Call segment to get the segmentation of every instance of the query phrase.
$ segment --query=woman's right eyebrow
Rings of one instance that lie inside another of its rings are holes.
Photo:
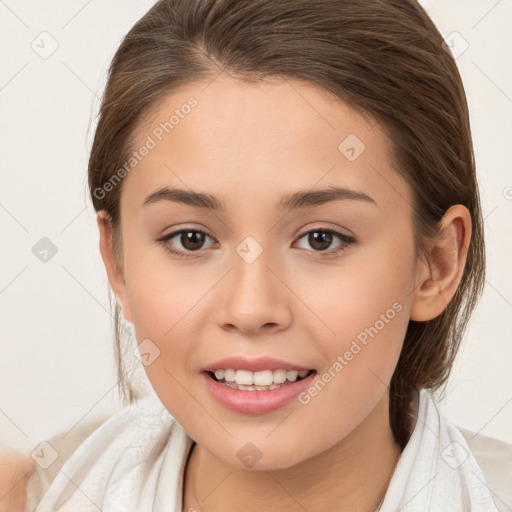
[[[225,206],[215,197],[209,194],[194,192],[188,190],[175,188],[164,187],[148,195],[142,204],[144,206],[162,201],[170,201],[189,205],[195,207],[214,210],[217,211],[224,211],[226,210]]]
[[[334,201],[363,201],[377,206],[376,201],[365,193],[338,186],[333,186],[329,188],[318,190],[300,190],[282,197],[277,204],[277,210],[282,211],[319,206]],[[163,187],[147,196],[143,203],[143,206],[162,201],[170,201],[189,205],[194,207],[218,211],[226,212],[226,206],[218,199],[210,194],[175,188]]]

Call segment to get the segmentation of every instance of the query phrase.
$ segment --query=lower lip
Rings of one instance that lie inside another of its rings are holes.
[[[316,374],[313,370],[307,377],[293,383],[287,384],[273,390],[259,391],[250,391],[234,389],[221,384],[212,378],[208,372],[201,373],[201,377],[204,381],[209,391],[220,404],[229,409],[238,412],[246,414],[261,414],[274,411],[282,407],[311,385]]]

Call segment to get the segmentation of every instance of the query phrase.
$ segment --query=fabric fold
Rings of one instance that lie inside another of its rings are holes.
[[[420,390],[416,424],[409,440],[401,455],[390,483],[380,512],[498,512],[484,476],[463,435],[441,415],[430,393],[426,390]]]
[[[98,512],[181,512],[183,481],[187,459],[194,442],[165,408],[156,395],[152,394],[116,413],[88,437],[65,463],[34,512]],[[498,512],[483,473],[461,432],[442,416],[430,392],[422,389],[417,397],[417,420],[411,437],[400,457],[379,512]]]

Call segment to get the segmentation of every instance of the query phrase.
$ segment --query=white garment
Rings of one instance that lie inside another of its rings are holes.
[[[194,443],[181,426],[169,413],[155,395],[151,394],[116,413],[88,437],[65,463],[34,512],[173,512],[181,512],[183,479],[187,458]],[[379,512],[498,512],[485,478],[465,439],[459,430],[442,417],[430,393],[424,389],[419,393],[417,422],[410,439],[402,453]]]

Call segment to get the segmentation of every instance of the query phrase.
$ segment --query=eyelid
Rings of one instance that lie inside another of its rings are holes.
[[[203,234],[209,237],[217,243],[218,243],[214,236],[207,231],[201,228],[191,227],[182,227],[172,231],[167,234],[165,234],[160,237],[156,239],[157,242],[165,244],[171,239],[180,234],[184,232],[195,232]],[[196,251],[187,251],[191,254],[195,252],[199,252],[203,249]]]
[[[351,245],[357,244],[357,240],[353,236],[342,233],[336,229],[325,226],[320,226],[308,229],[297,236],[296,239],[298,241],[311,233],[318,232],[329,233],[339,240],[340,242],[339,246],[321,251],[309,250],[304,249],[306,252],[321,258],[336,257],[337,253],[343,252]]]
[[[295,237],[300,238],[306,234],[317,231],[329,232],[334,234],[339,235],[354,242],[356,241],[355,237],[351,233],[343,233],[340,228],[334,227],[330,227],[325,224],[320,224],[316,226],[309,227]],[[344,228],[346,231],[350,231],[348,229]]]
[[[305,236],[313,232],[318,232],[331,233],[341,241],[341,243],[339,247],[322,251],[307,250],[307,252],[317,254],[333,255],[344,249],[349,245],[356,243],[357,241],[352,235],[344,234],[336,229],[321,225],[322,226],[312,227],[295,236],[294,241],[298,241]],[[200,249],[196,251],[186,251],[173,249],[168,245],[169,240],[184,232],[195,232],[203,234],[211,238],[215,243],[219,243],[212,235],[205,230],[200,228],[184,226],[158,238],[156,241],[162,245],[166,251],[179,257],[182,258],[194,257],[193,254],[200,254],[206,251],[206,249]]]

